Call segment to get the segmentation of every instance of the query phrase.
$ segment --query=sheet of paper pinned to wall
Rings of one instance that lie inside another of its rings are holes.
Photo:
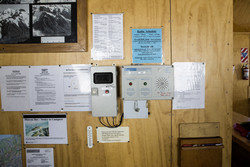
[[[123,59],[123,14],[92,14],[93,32],[93,47],[91,51],[91,58],[95,60],[116,59]]]
[[[0,69],[0,82],[2,106],[2,111],[62,111],[60,110],[69,111],[91,111],[91,99],[90,76],[90,65],[82,64],[78,65],[50,66],[2,66]]]
[[[2,66],[0,69],[0,83],[1,89],[2,111],[26,111],[30,110],[29,86],[29,67],[27,66]]]
[[[205,65],[204,63],[196,62],[178,62],[173,64],[174,66],[174,79],[175,83],[174,87],[175,91],[174,92],[173,109],[200,109],[205,108]]]
[[[24,144],[68,144],[67,129],[67,115],[65,114],[33,114],[35,115],[29,114],[24,114],[23,117],[24,138]]]
[[[102,127],[98,127],[96,128],[97,132],[97,141],[100,143],[112,143],[125,142],[129,142],[129,127],[124,127],[110,128]]]
[[[62,97],[61,99],[62,93],[62,79],[61,79],[59,66],[31,66],[30,71],[30,84],[31,92],[30,90],[31,103],[30,103],[32,111],[61,111],[62,105]]]
[[[132,50],[133,62],[134,64],[147,63],[162,63],[162,56],[163,58],[162,51],[162,29],[160,28],[156,28],[158,29],[132,29]]]
[[[91,111],[91,97],[90,76],[90,65],[64,65],[66,66],[61,66],[61,69],[63,81],[63,110],[66,111]]]
[[[26,167],[33,167],[37,166],[46,167],[54,167],[54,155],[53,148],[26,148]]]

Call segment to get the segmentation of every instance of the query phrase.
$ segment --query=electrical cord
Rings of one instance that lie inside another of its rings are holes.
[[[108,125],[104,124],[102,121],[102,117],[99,117],[99,121],[103,126],[108,127]]]
[[[106,117],[106,120],[109,126],[112,127],[112,126],[109,122],[108,117]]]
[[[102,117],[99,117],[99,122],[104,126],[108,126],[106,125],[102,122]]]
[[[102,118],[105,118],[103,117],[99,117],[99,122],[104,126],[110,128],[116,128],[120,126],[121,126],[121,125],[123,121],[123,113],[122,113],[118,124],[114,123],[116,122],[114,119],[115,119],[113,116],[113,121],[113,125],[110,124],[108,117],[106,117],[106,122],[102,121]]]
[[[115,126],[114,119],[116,118],[112,117],[113,121],[113,126]]]

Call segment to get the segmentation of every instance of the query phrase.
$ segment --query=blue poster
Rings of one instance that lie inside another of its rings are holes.
[[[147,63],[162,63],[162,29],[160,28],[156,29],[132,29],[132,50],[133,62],[134,64]]]

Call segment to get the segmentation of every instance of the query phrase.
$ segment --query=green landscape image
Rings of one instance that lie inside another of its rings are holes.
[[[22,150],[21,139],[21,135],[0,135],[0,167],[22,167]]]
[[[40,122],[35,122],[27,123],[26,121],[25,126],[26,137],[34,137],[49,136],[49,126],[48,121],[38,121]]]

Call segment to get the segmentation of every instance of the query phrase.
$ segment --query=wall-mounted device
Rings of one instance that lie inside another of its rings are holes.
[[[92,115],[95,117],[112,117],[117,116],[117,94],[116,67],[114,66],[92,66],[91,69],[91,85],[92,105]]]
[[[146,100],[126,101],[125,99],[123,102],[123,106],[124,118],[127,119],[139,119],[144,118],[144,119],[148,118],[148,105]]]
[[[122,71],[122,98],[125,100],[152,100],[169,99],[173,99],[174,95],[174,67],[172,66],[160,65],[150,65],[146,66],[123,66]]]

